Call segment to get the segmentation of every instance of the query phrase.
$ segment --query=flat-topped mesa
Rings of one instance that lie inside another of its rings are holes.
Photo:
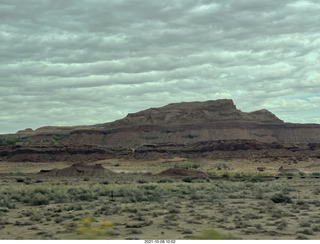
[[[238,110],[231,99],[223,99],[214,101],[173,103],[162,107],[148,109],[135,113],[129,114],[124,118],[110,123],[91,125],[93,126],[49,126],[41,127],[36,130],[28,129],[17,133],[19,144],[28,145],[42,144],[49,145],[88,145],[111,146],[132,147],[137,145],[161,143],[177,143],[184,144],[197,141],[220,140],[247,139],[268,142],[280,141],[291,142],[319,142],[319,137],[311,130],[285,130],[289,126],[267,110],[261,110],[248,113]],[[12,143],[9,139],[7,143]]]
[[[259,123],[283,123],[283,121],[279,119],[273,114],[266,110],[261,110],[249,113],[246,113],[238,110],[231,99],[222,99],[220,100],[202,102],[190,102],[174,103],[158,108],[152,108],[135,113],[129,114],[123,119],[114,122],[113,125],[120,126],[158,125],[167,125],[198,124],[227,121],[247,121]]]

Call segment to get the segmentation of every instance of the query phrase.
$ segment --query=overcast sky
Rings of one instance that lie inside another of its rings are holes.
[[[180,0],[0,0],[0,133],[13,133],[21,129],[30,128],[34,129],[47,125],[85,125],[108,122],[125,117],[129,113],[135,112],[152,107],[160,107],[169,103],[187,101],[202,101],[229,98],[233,100],[238,109],[247,112],[266,108],[286,122],[309,123],[320,123],[320,0],[314,0]]]

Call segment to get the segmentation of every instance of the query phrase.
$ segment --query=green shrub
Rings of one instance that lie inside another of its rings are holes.
[[[64,221],[65,220],[61,217],[56,217],[54,220],[55,223],[60,223]]]
[[[302,200],[298,200],[296,203],[296,204],[302,206],[300,205],[305,205],[306,203]]]
[[[175,213],[180,213],[181,211],[179,209],[172,207],[167,211],[172,214]]]
[[[0,213],[3,212],[9,212],[9,209],[7,208],[0,208]]]
[[[222,178],[227,179],[229,179],[230,176],[228,172],[226,172],[222,174]]]
[[[208,171],[206,172],[209,177],[217,177],[217,173],[214,171]]]
[[[18,138],[13,138],[11,139],[0,139],[0,144],[7,145],[14,145],[18,142],[21,142],[22,140]]]
[[[16,208],[15,204],[11,203],[11,202],[6,196],[0,195],[0,207],[4,207],[10,209],[14,209]]]
[[[315,195],[319,195],[320,193],[320,188],[315,188],[313,191],[313,192]]]
[[[279,230],[283,230],[288,226],[288,222],[285,220],[281,220],[281,221],[277,223],[277,227]]]
[[[320,173],[318,172],[313,172],[311,175],[312,178],[319,178],[320,177]]]
[[[42,219],[42,215],[38,214],[33,214],[30,216],[30,220],[34,222],[40,222]]]
[[[147,197],[145,194],[145,190],[141,189],[142,188],[132,187],[128,188],[122,187],[116,193],[115,191],[115,196],[118,197],[123,197],[121,201],[127,203],[132,202],[136,202],[147,201],[148,198]]]
[[[189,177],[186,177],[182,179],[182,181],[188,183],[192,183],[193,179]]]
[[[67,211],[76,211],[83,210],[83,208],[81,204],[73,204],[75,205],[70,205],[65,207],[64,210]]]
[[[18,177],[20,178],[16,178],[16,181],[20,183],[26,181],[24,180],[26,179],[22,178]]]
[[[301,171],[299,171],[299,174],[301,177],[306,176],[306,173]]]
[[[141,179],[137,181],[139,184],[143,184],[148,183],[148,181],[143,179]]]
[[[270,199],[275,203],[292,203],[292,199],[288,196],[283,194],[284,193],[277,193],[273,195],[273,197],[272,195]]]
[[[313,231],[310,229],[304,229],[302,230],[297,232],[297,233],[301,233],[307,235],[314,235]]]
[[[157,185],[150,184],[148,185],[143,186],[144,189],[147,190],[155,190],[157,187]]]
[[[82,191],[78,196],[78,199],[82,201],[92,201],[98,199],[98,196],[93,193],[94,192],[87,190]]]
[[[224,163],[218,163],[220,164],[216,164],[215,167],[217,170],[220,170],[224,169],[225,170],[230,168]]]
[[[28,199],[30,204],[33,205],[48,205],[50,201],[48,196],[46,195],[44,195],[40,193],[35,193],[30,196],[30,199]]]
[[[311,223],[307,222],[301,222],[300,225],[300,227],[311,227]]]
[[[55,203],[66,203],[71,201],[68,194],[65,192],[57,192],[53,194],[52,194],[51,198],[54,202]]]
[[[250,177],[249,181],[252,182],[263,182],[264,180],[262,175],[254,175]]]
[[[253,194],[256,199],[263,199],[264,197],[264,190],[261,188],[256,188],[255,190],[254,188]]]
[[[84,201],[90,201],[97,200],[98,198],[98,193],[93,191],[93,189],[88,190],[90,189],[78,188],[69,188],[67,191],[67,193],[71,201],[79,201],[77,200]]]

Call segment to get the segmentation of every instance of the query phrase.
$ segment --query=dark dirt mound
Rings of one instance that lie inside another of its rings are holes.
[[[207,175],[207,174],[201,171],[197,170],[189,169],[171,168],[169,169],[168,169],[159,173],[158,175],[161,176],[178,176],[182,177],[185,176],[199,178],[206,177]]]
[[[104,168],[101,164],[89,165],[82,163],[77,163],[79,164],[74,164],[67,168],[61,169],[54,169],[49,171],[45,170],[41,170],[40,173],[47,176],[66,177],[81,176],[85,176],[89,177],[90,176],[97,177],[108,176],[116,173],[110,170]]]

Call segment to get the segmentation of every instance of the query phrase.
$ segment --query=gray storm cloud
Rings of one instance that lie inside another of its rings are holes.
[[[115,0],[73,1],[48,0],[44,1],[0,0],[0,133],[12,133],[28,127],[35,128],[46,125],[75,125],[101,123],[121,118],[129,112],[134,112],[151,107],[162,106],[172,102],[212,100],[222,98],[232,98],[239,109],[250,111],[265,108],[270,110],[287,122],[320,123],[320,63],[320,26],[320,2],[314,0],[292,1],[229,0],[223,1],[149,1],[135,0],[121,1]]]

